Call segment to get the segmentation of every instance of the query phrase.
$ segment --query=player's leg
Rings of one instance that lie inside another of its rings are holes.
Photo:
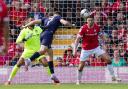
[[[43,55],[41,56],[35,60],[39,63],[40,63],[45,67],[49,66],[48,65],[48,62],[45,55]]]
[[[24,64],[24,58],[20,57],[19,61],[17,63],[13,68],[7,82],[6,81],[5,85],[10,85],[11,81],[15,76],[20,67],[20,66]]]
[[[95,49],[95,54],[99,57],[106,61],[107,65],[107,68],[110,73],[111,77],[112,75],[112,80],[115,81],[116,81],[116,79],[114,71],[112,64],[112,62],[110,56],[106,53],[105,52],[100,46]]]
[[[53,51],[51,47],[49,47],[48,51],[47,49],[48,57],[49,57],[48,60],[48,64],[50,71],[51,75],[51,79],[55,82],[53,83],[60,83],[57,77],[55,76],[54,71],[53,56]]]
[[[45,55],[43,55],[38,58],[36,60],[37,63],[41,63],[43,66],[43,68],[44,66],[47,72],[49,76],[50,75],[51,75],[50,71],[48,67],[48,61]]]
[[[41,42],[41,46],[40,51],[34,53],[30,58],[25,61],[25,65],[28,66],[29,65],[31,61],[33,61],[39,57],[40,56],[45,54],[48,48],[48,46],[50,46],[52,42],[53,36],[53,35],[50,31],[46,31],[42,33],[40,37]]]
[[[48,47],[43,45],[41,45],[41,47],[39,51],[34,53],[31,57],[25,60],[25,69],[28,70],[28,66],[30,65],[31,61],[34,61],[35,60],[42,55],[44,55],[48,49]]]
[[[115,76],[114,70],[112,64],[112,62],[110,56],[106,53],[105,53],[100,56],[100,57],[105,60],[107,64],[107,68],[110,73],[110,74],[112,77],[112,81],[121,81],[121,79]]]
[[[82,74],[84,66],[85,66],[85,61],[89,56],[91,53],[91,51],[84,50],[82,49],[80,57],[80,62],[77,72],[77,80],[76,84],[79,85],[81,81]]]
[[[80,83],[82,75],[82,72],[85,65],[85,61],[80,61],[80,62],[77,73],[77,80],[76,84],[78,85]]]
[[[39,56],[43,55],[47,52],[49,45],[50,47],[52,42],[53,36],[54,35],[50,33],[49,35],[49,32],[45,31],[47,32],[43,32],[43,34],[41,34],[41,39],[40,37],[41,43],[41,47],[39,51],[34,53],[29,59],[25,60],[25,68],[27,69],[31,62],[32,61],[33,61],[39,57]]]

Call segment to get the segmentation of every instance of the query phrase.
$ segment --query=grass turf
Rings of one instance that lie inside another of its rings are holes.
[[[122,83],[116,84],[103,84],[97,83],[99,84],[82,84],[78,85],[72,84],[62,84],[58,85],[46,84],[18,84],[6,86],[2,85],[0,85],[0,89],[128,89],[128,84],[120,84]]]

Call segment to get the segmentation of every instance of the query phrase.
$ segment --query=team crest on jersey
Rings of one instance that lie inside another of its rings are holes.
[[[89,31],[89,29],[87,29],[87,33],[84,34],[88,36],[93,36],[97,35],[97,32],[95,28],[93,33],[88,33]]]

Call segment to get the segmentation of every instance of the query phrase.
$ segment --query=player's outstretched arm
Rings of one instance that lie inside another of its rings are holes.
[[[70,27],[75,26],[75,24],[71,24],[69,21],[62,19],[60,19],[61,24],[68,26],[72,26]]]
[[[21,27],[21,29],[31,26],[37,24],[41,24],[43,22],[40,20],[35,20],[30,22],[24,26]]]
[[[73,55],[75,55],[77,50],[78,45],[81,38],[82,37],[78,34],[75,41],[73,51]]]

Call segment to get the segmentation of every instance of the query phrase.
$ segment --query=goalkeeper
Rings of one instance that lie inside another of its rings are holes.
[[[16,41],[17,44],[24,43],[24,50],[20,58],[19,59],[19,60],[12,70],[12,71],[7,82],[6,81],[5,85],[9,85],[11,84],[11,80],[13,79],[20,67],[24,64],[24,60],[31,57],[34,53],[40,49],[40,34],[42,31],[42,29],[38,26],[33,26],[29,27],[31,26],[28,27],[23,29],[20,33]],[[36,61],[40,62],[44,65],[42,66],[47,66],[47,61],[45,60],[43,60],[45,56],[43,54],[42,56],[36,59]]]

